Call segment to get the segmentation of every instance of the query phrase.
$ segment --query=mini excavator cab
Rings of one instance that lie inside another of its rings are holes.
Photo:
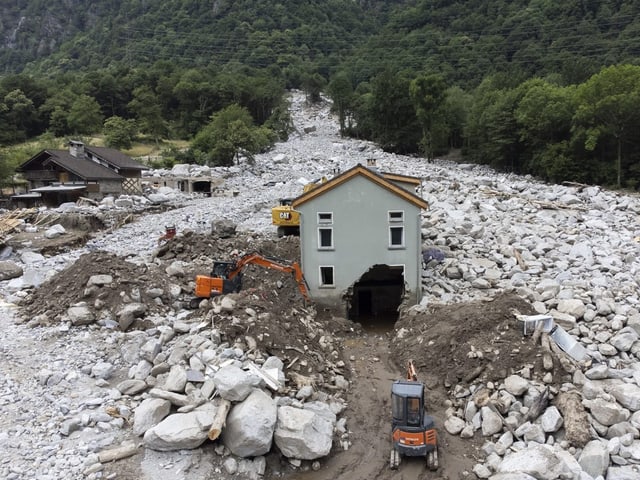
[[[390,463],[392,469],[398,468],[402,456],[422,456],[426,458],[427,467],[431,470],[436,470],[438,466],[437,445],[437,438],[434,418],[425,414],[424,395],[424,384],[418,381],[412,362],[410,361],[406,380],[395,381],[392,385],[391,393],[392,415],[392,445]]]

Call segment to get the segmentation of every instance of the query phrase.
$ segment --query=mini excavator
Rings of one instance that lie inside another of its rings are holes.
[[[298,263],[264,256],[257,253],[249,253],[233,261],[218,261],[214,262],[211,276],[201,275],[196,276],[195,298],[190,301],[191,308],[196,308],[200,302],[204,299],[223,294],[240,292],[242,285],[242,272],[247,265],[252,264],[292,274],[305,301],[309,301],[308,288],[301,269]]]
[[[424,384],[418,381],[415,366],[410,359],[407,368],[406,379],[395,381],[392,385],[391,397],[392,409],[392,446],[390,460],[390,468],[395,469],[399,467],[401,456],[421,456],[426,458],[426,462],[428,470],[437,470],[438,466],[437,439],[434,418],[425,414],[424,397]]]

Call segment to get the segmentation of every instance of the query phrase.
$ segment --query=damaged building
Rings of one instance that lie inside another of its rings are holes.
[[[300,227],[301,262],[312,298],[320,305],[340,308],[352,319],[365,322],[382,318],[396,318],[400,304],[415,304],[421,300],[421,235],[420,230],[422,210],[428,207],[427,202],[412,191],[422,183],[417,178],[379,173],[376,169],[359,164],[312,190],[294,199],[292,205],[301,214]]]

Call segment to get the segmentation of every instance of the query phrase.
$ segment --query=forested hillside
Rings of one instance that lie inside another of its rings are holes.
[[[250,156],[288,134],[288,121],[282,99],[286,88],[303,88],[312,102],[323,92],[332,97],[343,134],[374,140],[389,151],[420,154],[429,159],[459,148],[467,159],[555,181],[565,180],[635,187],[640,184],[640,117],[634,110],[640,95],[640,42],[640,2],[625,0],[569,0],[561,3],[542,0],[396,0],[318,0],[314,1],[218,0],[110,0],[101,2],[1,0],[0,15],[0,145],[10,145],[31,138],[62,138],[74,135],[104,134],[108,144],[127,149],[141,134],[159,143],[164,137],[188,140],[191,148],[166,156],[181,161],[228,164],[240,153]]]

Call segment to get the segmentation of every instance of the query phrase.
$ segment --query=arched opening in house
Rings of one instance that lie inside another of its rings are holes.
[[[381,264],[372,267],[359,278],[353,285],[348,307],[348,319],[358,322],[365,328],[390,330],[398,319],[399,313],[398,308],[402,302],[405,291],[404,272],[404,266],[392,266]]]

